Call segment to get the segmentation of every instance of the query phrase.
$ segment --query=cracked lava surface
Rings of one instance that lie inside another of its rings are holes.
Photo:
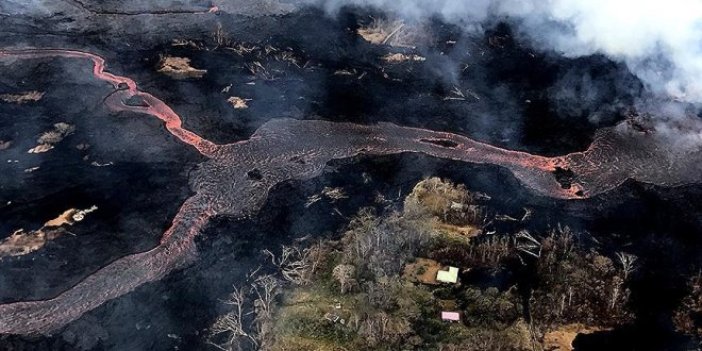
[[[94,77],[112,85],[116,89],[103,101],[112,111],[130,111],[152,116],[161,120],[171,134],[208,158],[191,177],[190,182],[195,194],[184,202],[157,247],[145,252],[125,256],[107,265],[52,299],[9,303],[0,305],[0,333],[13,334],[51,333],[107,301],[128,293],[143,284],[160,279],[170,272],[187,264],[195,257],[196,249],[194,239],[213,216],[224,215],[239,218],[256,214],[266,201],[270,189],[277,184],[292,179],[302,180],[319,176],[329,161],[363,155],[384,155],[410,152],[463,162],[491,164],[507,168],[528,188],[544,196],[562,199],[588,198],[611,190],[629,179],[664,186],[676,186],[699,182],[702,154],[698,149],[672,144],[664,135],[638,133],[623,125],[599,131],[588,150],[555,157],[546,157],[499,148],[456,134],[400,126],[388,123],[362,125],[315,120],[275,119],[264,124],[247,140],[229,144],[218,145],[182,127],[181,117],[161,100],[148,93],[140,91],[133,80],[106,72],[104,58],[89,52],[51,49],[30,49],[26,50],[0,50],[0,58],[20,59],[65,57],[92,61]],[[140,98],[140,104],[126,103]]]

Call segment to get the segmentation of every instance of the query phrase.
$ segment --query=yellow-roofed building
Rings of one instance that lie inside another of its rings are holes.
[[[454,267],[449,267],[448,270],[441,270],[437,272],[437,275],[436,280],[440,282],[447,283],[455,283],[457,282],[458,272],[458,268]]]

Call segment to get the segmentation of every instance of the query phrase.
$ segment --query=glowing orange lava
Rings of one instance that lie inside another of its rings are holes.
[[[41,301],[16,302],[0,305],[0,333],[23,334],[52,332],[107,301],[126,294],[141,285],[158,279],[189,262],[196,250],[194,239],[213,216],[226,215],[238,218],[256,214],[263,205],[272,187],[286,180],[312,178],[320,175],[328,161],[362,155],[381,155],[415,152],[463,162],[494,164],[508,169],[526,186],[543,195],[562,199],[585,198],[605,192],[630,179],[662,185],[677,185],[698,182],[702,173],[699,150],[679,150],[670,145],[664,137],[636,134],[628,130],[611,129],[602,131],[588,150],[559,157],[546,157],[495,147],[457,134],[397,126],[393,124],[362,125],[309,120],[277,119],[262,125],[248,140],[224,145],[217,145],[184,128],[180,116],[162,101],[150,94],[139,90],[134,80],[105,72],[105,60],[96,54],[74,50],[29,49],[25,50],[0,50],[0,56],[24,59],[62,57],[92,60],[94,78],[110,83],[116,90],[104,101],[113,111],[129,111],[153,116],[164,122],[168,131],[184,143],[192,146],[209,159],[200,166],[190,180],[196,194],[184,202],[158,246],[152,250],[123,257],[109,264],[54,298]],[[128,99],[141,98],[143,104],[128,105]],[[251,177],[253,169],[258,176]]]

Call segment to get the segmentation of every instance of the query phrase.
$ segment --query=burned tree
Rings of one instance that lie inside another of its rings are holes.
[[[631,320],[633,314],[627,308],[629,293],[626,283],[634,261],[632,257],[624,255],[617,255],[620,261],[624,259],[626,266],[618,267],[612,259],[599,253],[594,249],[585,247],[577,241],[569,228],[560,226],[541,241],[541,257],[537,263],[537,273],[538,281],[532,295],[530,303],[534,321],[546,325],[555,325],[569,323],[580,323],[593,326],[617,325]]]
[[[282,246],[281,253],[277,256],[268,249],[263,250],[264,254],[269,255],[272,263],[278,268],[280,273],[286,281],[290,282],[297,285],[306,285],[320,264],[322,246],[320,242],[318,244],[302,249],[296,246]]]
[[[265,275],[255,278],[247,289],[234,287],[228,298],[222,302],[230,307],[230,312],[218,317],[210,328],[209,343],[220,350],[231,351],[254,349],[266,350],[266,345],[271,342],[272,319],[275,300],[280,293],[281,282],[272,275]]]

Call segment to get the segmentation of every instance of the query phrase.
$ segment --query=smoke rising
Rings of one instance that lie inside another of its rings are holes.
[[[622,62],[643,82],[650,91],[658,96],[688,103],[702,104],[702,0],[616,0],[379,0],[310,0],[332,13],[344,6],[370,6],[395,13],[409,20],[419,20],[434,17],[472,29],[481,28],[497,21],[506,21],[513,24],[517,33],[536,48],[569,57],[577,57],[595,54],[603,54],[615,61]]]

